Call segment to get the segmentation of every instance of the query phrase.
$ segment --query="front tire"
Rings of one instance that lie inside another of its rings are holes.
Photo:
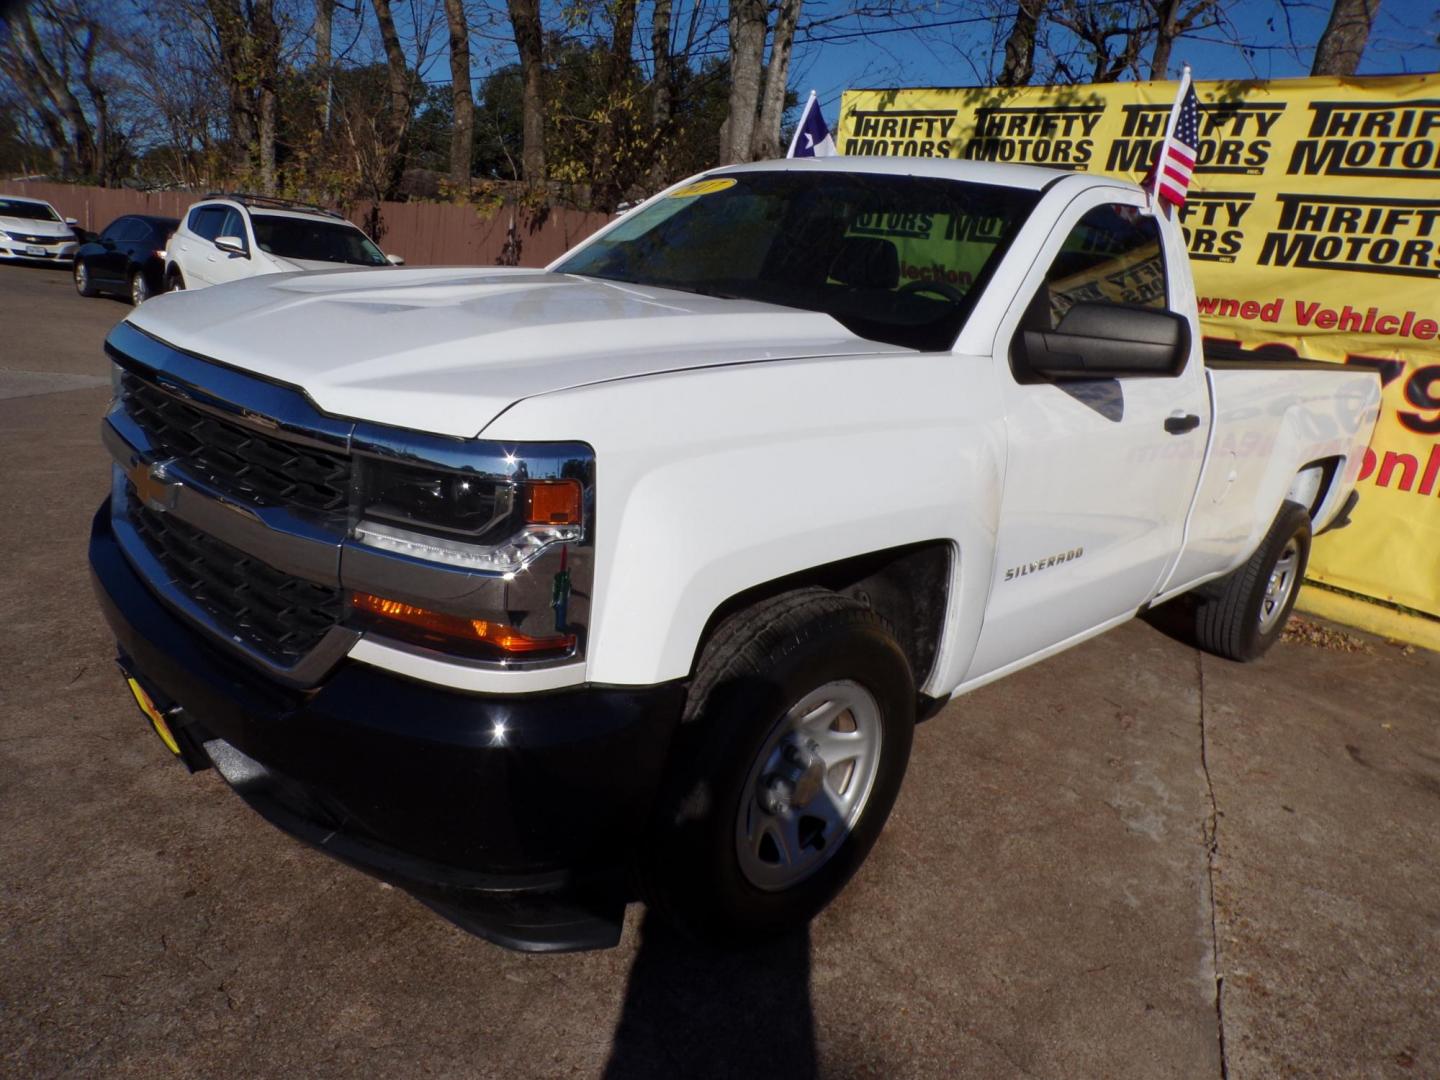
[[[821,588],[788,592],[728,617],[716,629],[697,666],[670,770],[640,870],[643,896],[652,908],[692,935],[719,944],[737,944],[775,936],[801,929],[840,892],[873,847],[898,794],[912,746],[916,694],[909,664],[883,620],[864,605]]]
[[[1305,572],[1311,544],[1311,522],[1306,508],[1286,500],[1266,536],[1249,560],[1230,574],[1196,591],[1196,635],[1202,649],[1243,663],[1258,659],[1279,639],[1296,600]]]

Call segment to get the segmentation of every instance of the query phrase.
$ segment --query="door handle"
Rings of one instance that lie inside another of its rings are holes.
[[[1197,428],[1200,424],[1200,417],[1195,414],[1177,413],[1166,418],[1164,422],[1164,428],[1166,432],[1175,435],[1184,434]]]

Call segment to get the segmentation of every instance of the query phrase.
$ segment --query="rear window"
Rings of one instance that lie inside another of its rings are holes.
[[[386,256],[361,231],[348,223],[257,213],[251,212],[251,224],[257,245],[262,251],[284,258],[374,266],[389,265]]]

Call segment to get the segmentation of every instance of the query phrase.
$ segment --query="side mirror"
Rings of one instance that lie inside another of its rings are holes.
[[[78,224],[78,220],[73,217],[66,217],[64,220],[65,224],[72,226],[76,226]]]
[[[243,239],[235,236],[219,236],[214,240],[214,244],[219,250],[229,253],[249,257]]]
[[[386,257],[387,261],[392,265],[397,266],[401,266],[405,265],[405,260],[402,256],[394,254],[387,254]]]
[[[1190,351],[1190,325],[1183,316],[1152,308],[1084,301],[1071,307],[1054,331],[1022,331],[1014,341],[1016,368],[1036,377],[1048,379],[1092,379],[1130,377],[1172,377],[1184,370]]]

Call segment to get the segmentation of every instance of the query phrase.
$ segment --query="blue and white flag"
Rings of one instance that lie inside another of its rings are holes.
[[[838,156],[838,152],[819,105],[816,92],[812,90],[794,134],[786,158]]]

